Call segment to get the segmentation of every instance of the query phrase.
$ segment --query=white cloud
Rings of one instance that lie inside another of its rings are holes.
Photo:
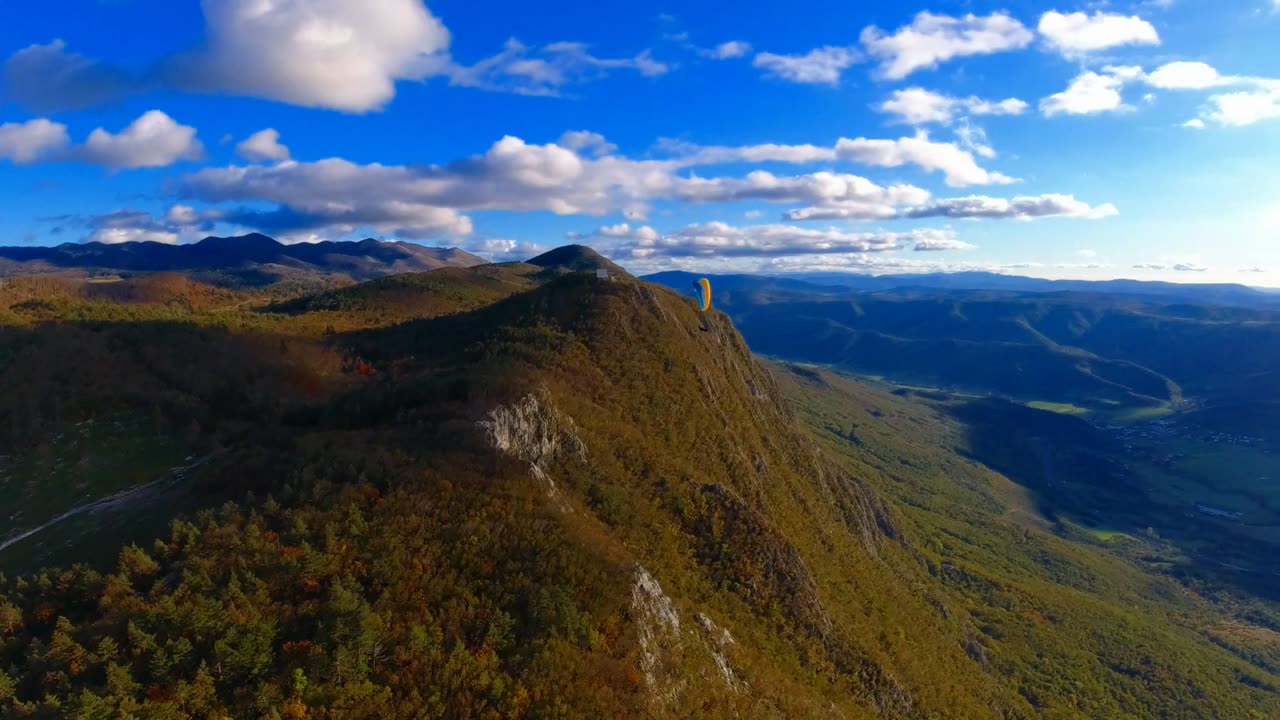
[[[676,156],[676,162],[684,166],[725,164],[743,162],[768,162],[801,163],[836,160],[835,148],[806,144],[785,145],[781,144],[762,144],[746,146],[704,146],[667,138],[658,140],[655,149],[665,154]]]
[[[1090,249],[1079,249],[1076,254],[1083,258],[1092,259],[1097,257],[1098,255],[1097,251]]]
[[[690,225],[654,240],[636,240],[629,245],[631,256],[639,258],[672,257],[772,257],[821,254],[882,252],[917,246],[940,246],[948,242],[956,242],[952,230],[918,229],[905,232],[875,232],[853,233],[834,228],[816,229],[777,224],[739,227],[720,222]]]
[[[995,150],[989,143],[985,131],[980,127],[973,124],[964,116],[956,126],[954,131],[960,146],[985,158],[994,158],[996,154]]]
[[[716,46],[706,53],[712,58],[722,60],[743,57],[749,53],[751,49],[751,45],[743,41],[727,41]]]
[[[617,150],[617,146],[607,141],[603,134],[584,130],[579,131],[568,131],[562,134],[556,144],[579,153],[585,152],[595,156],[608,155]]]
[[[1160,41],[1157,31],[1150,23],[1137,16],[1127,16],[1099,11],[1090,16],[1081,11],[1066,14],[1051,10],[1041,16],[1037,29],[1050,46],[1066,54],[1085,53],[1125,45],[1158,45]]]
[[[1127,109],[1120,91],[1126,83],[1142,77],[1142,68],[1133,66],[1106,66],[1102,73],[1086,71],[1076,76],[1065,91],[1041,99],[1040,110],[1046,117],[1062,114],[1082,115]]]
[[[107,244],[117,244],[129,242],[154,242],[168,244],[176,244],[179,240],[179,236],[175,233],[162,230],[154,231],[136,227],[120,228],[107,227],[94,230],[85,238],[85,242],[97,242]]]
[[[1216,69],[1206,63],[1195,61],[1177,61],[1164,64],[1146,76],[1145,81],[1153,87],[1164,89],[1201,89],[1215,87],[1229,81],[1218,73]]]
[[[410,237],[469,234],[472,222],[458,210],[544,210],[559,214],[601,214],[618,211],[640,214],[649,199],[671,195],[677,183],[675,162],[635,161],[611,154],[591,160],[557,144],[533,145],[508,135],[484,153],[443,166],[361,165],[335,158],[306,163],[288,162],[267,166],[208,168],[187,176],[179,188],[188,196],[214,202],[266,202],[278,205],[272,211],[236,210],[227,216],[263,230],[331,228],[341,231],[365,226]]]
[[[1265,90],[1243,91],[1214,95],[1209,98],[1210,108],[1203,117],[1225,126],[1247,126],[1260,121],[1280,118],[1280,88]]]
[[[758,53],[753,60],[753,66],[761,69],[770,75],[790,82],[810,84],[837,84],[844,70],[861,60],[861,55],[853,48],[829,46],[815,49],[803,55],[783,55],[765,52]]]
[[[166,212],[165,219],[169,222],[177,224],[194,224],[200,220],[201,214],[193,207],[186,205],[172,205]]]
[[[279,140],[280,136],[278,131],[272,128],[268,128],[257,132],[247,138],[236,146],[237,153],[249,161],[282,161],[290,159],[290,152],[287,146],[281,144]]]
[[[649,51],[622,58],[598,57],[580,43],[558,42],[532,49],[511,38],[498,54],[469,65],[456,62],[449,54],[450,33],[420,0],[202,0],[207,36],[199,46],[161,59],[142,71],[132,72],[67,51],[61,40],[20,50],[5,63],[5,80],[10,93],[26,106],[47,111],[96,105],[155,88],[250,96],[297,105],[360,113],[383,109],[395,96],[397,82],[444,76],[454,85],[534,95],[558,95],[563,86],[601,77],[616,69],[629,69],[651,77],[669,72],[670,66],[654,59]]]
[[[926,171],[942,171],[948,185],[959,187],[971,185],[1012,183],[1014,179],[1000,173],[986,170],[979,166],[970,152],[962,149],[954,144],[931,141],[925,131],[920,131],[913,137],[903,137],[896,140],[857,138],[852,140],[842,138],[837,142],[836,151],[839,157],[873,166],[896,167],[908,164],[916,165]]]
[[[494,262],[526,260],[545,252],[548,248],[532,242],[500,238],[485,238],[465,241],[458,245],[463,249],[482,256]]]
[[[1199,273],[1209,271],[1208,267],[1202,265],[1198,256],[1193,255],[1182,257],[1162,257],[1159,262],[1153,262],[1134,264],[1131,268],[1142,270],[1170,270],[1178,272],[1192,272]]]
[[[759,210],[749,210],[743,213],[744,218],[749,219],[757,219],[763,216],[763,212]]]
[[[633,227],[625,222],[619,224],[597,228],[591,235],[602,238],[613,239],[630,239],[645,243],[651,243],[657,241],[661,235],[655,229],[648,225]]]
[[[1017,20],[1002,11],[986,16],[966,15],[962,17],[952,17],[924,11],[915,16],[911,24],[898,29],[894,34],[888,35],[875,26],[869,26],[862,31],[861,40],[869,53],[880,61],[879,74],[887,79],[902,79],[918,69],[935,67],[940,63],[956,57],[993,53],[1026,47],[1033,39],[1032,34]]]
[[[753,171],[743,178],[723,178],[705,179],[696,177],[681,180],[676,190],[676,197],[687,202],[727,202],[751,200],[786,203],[806,203],[821,206],[792,212],[791,219],[841,218],[856,219],[876,219],[896,216],[898,205],[926,202],[929,196],[927,191],[911,185],[880,186],[860,176],[827,172],[818,172],[806,175],[780,177],[766,171]]]
[[[163,218],[156,218],[146,211],[123,209],[101,215],[84,218],[83,222],[90,230],[84,241],[112,244],[127,242],[144,241],[172,244],[195,237],[197,233],[206,232],[212,229],[220,214],[215,211],[200,212],[189,206],[175,205],[168,210]]]
[[[912,249],[917,252],[926,251],[933,252],[940,251],[973,249],[975,246],[965,242],[949,237],[924,237],[915,242]]]
[[[0,124],[0,159],[6,159],[17,164],[29,164],[58,154],[65,150],[70,143],[66,126],[43,118],[39,118],[20,123],[8,123]]]
[[[557,42],[537,48],[530,48],[514,38],[510,38],[500,53],[470,65],[460,65],[451,61],[441,65],[440,70],[453,85],[539,96],[555,96],[560,94],[563,87],[602,77],[612,70],[629,69],[649,78],[659,76],[671,71],[670,65],[657,61],[648,49],[631,58],[603,58],[593,55],[585,44],[573,42]]]
[[[1246,268],[1241,268],[1238,272],[1247,273],[1263,273],[1267,272],[1264,268],[1257,266],[1254,266]],[[1280,4],[1280,0],[1276,1]]]
[[[800,205],[784,214],[792,220],[838,219],[861,220],[901,217],[903,209],[927,205],[931,193],[912,184],[879,185],[859,175],[826,171],[787,176],[759,170],[737,177],[681,176],[681,171],[704,164],[737,162],[843,160],[884,167],[914,164],[928,171],[941,171],[951,185],[1011,182],[1011,178],[979,168],[972,154],[955,145],[930,141],[925,133],[896,140],[840,139],[834,147],[807,145],[764,145],[733,147],[705,147],[669,141],[660,147],[678,155],[670,159],[634,160],[615,154],[603,137],[585,130],[562,135],[561,144],[535,145],[509,135],[481,154],[438,166],[362,165],[338,158],[309,162],[283,161],[275,164],[206,168],[186,176],[177,188],[184,197],[215,203],[239,205],[225,210],[225,221],[274,233],[350,232],[362,227],[417,238],[471,233],[471,221],[463,212],[476,210],[545,211],[563,215],[601,215],[620,212],[630,224],[644,220],[653,202],[662,200],[689,203],[767,202]]]
[[[1265,120],[1280,118],[1280,79],[1222,74],[1211,65],[1198,61],[1176,61],[1162,65],[1150,73],[1141,76],[1144,82],[1156,88],[1180,90],[1198,90],[1234,86],[1248,89],[1211,95],[1199,117],[1182,123],[1183,127],[1204,129],[1208,120],[1222,126],[1246,126]]]
[[[985,100],[974,96],[964,98],[954,97],[917,87],[895,90],[890,98],[879,105],[878,109],[882,112],[896,115],[899,122],[916,125],[931,123],[949,124],[958,112],[966,112],[973,115],[1019,115],[1027,109],[1027,103],[1017,98],[1009,98],[998,101]]]
[[[203,155],[203,147],[196,137],[196,128],[179,124],[160,110],[152,110],[145,113],[117,134],[113,134],[100,127],[91,132],[84,144],[78,148],[78,156],[85,161],[115,168],[163,167],[182,160],[199,160]]]
[[[420,0],[365,0],[357,4],[335,0],[291,0],[283,3],[266,0],[202,0],[206,24],[206,40],[200,48],[172,59],[168,72],[179,86],[205,92],[231,92],[304,106],[363,112],[381,108],[394,97],[396,80],[418,80],[436,72],[450,41],[449,32]]]
[[[1037,196],[1021,196],[1008,199],[983,196],[972,196],[939,200],[929,205],[910,209],[905,216],[913,218],[933,217],[960,218],[999,218],[1028,219],[1051,217],[1064,217],[1084,219],[1100,219],[1117,215],[1118,211],[1113,204],[1108,203],[1093,207],[1067,194],[1044,194]]]

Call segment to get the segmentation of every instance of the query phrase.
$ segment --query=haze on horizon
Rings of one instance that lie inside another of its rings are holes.
[[[1280,148],[1279,5],[1273,0],[1240,0],[1212,5],[1166,0],[1089,4],[954,2],[852,8],[805,2],[726,13],[715,3],[580,9],[567,2],[466,4],[412,0],[163,3],[59,0],[51,5],[0,8],[0,192],[0,245],[147,240],[176,243],[255,230],[291,242],[371,236],[462,248],[491,259],[525,258],[569,241],[592,245],[635,273],[679,268],[713,273],[839,271],[886,273],[980,270],[1056,278],[1127,278],[1280,286],[1280,182],[1272,171]]]

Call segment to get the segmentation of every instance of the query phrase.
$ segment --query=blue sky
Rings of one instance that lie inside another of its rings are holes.
[[[377,0],[51,0],[0,6],[0,244],[141,240],[188,243],[207,235],[259,230],[288,241],[379,237],[466,248],[499,260],[524,256],[573,240],[595,246],[635,271],[669,269],[784,272],[815,269],[878,272],[983,269],[1051,277],[1160,279],[1280,284],[1280,0],[1041,3],[937,2],[925,5],[794,2],[726,5],[720,2],[622,3]]]

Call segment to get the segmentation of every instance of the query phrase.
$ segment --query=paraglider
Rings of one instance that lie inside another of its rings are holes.
[[[699,317],[702,331],[710,331],[710,327],[705,314],[711,308],[712,302],[711,286],[709,281],[706,277],[697,279],[694,283],[694,288],[698,305]]]

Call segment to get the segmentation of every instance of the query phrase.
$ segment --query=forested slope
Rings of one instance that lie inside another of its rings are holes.
[[[712,312],[705,332],[688,298],[620,274],[602,282],[589,273],[477,271],[445,272],[447,292],[434,279],[375,284],[327,300],[303,299],[286,314],[268,306],[209,314],[166,308],[166,323],[132,321],[113,305],[5,330],[5,379],[19,366],[37,387],[43,344],[74,338],[109,362],[132,361],[129,392],[67,382],[56,421],[64,426],[90,414],[147,410],[160,427],[181,420],[202,457],[184,500],[221,506],[178,519],[161,539],[127,548],[112,567],[79,566],[6,578],[0,608],[0,699],[15,717],[834,717],[1267,717],[1277,710],[1275,665],[1245,661],[1189,630],[1187,617],[1221,617],[1202,603],[1176,601],[1177,587],[1007,514],[997,475],[952,453],[954,425],[909,403],[824,381],[814,383],[759,364],[725,316]],[[15,416],[14,435],[36,448],[50,419]],[[336,317],[413,319],[348,330]],[[866,433],[839,419],[832,435],[820,418],[869,417]],[[573,251],[559,268],[590,268],[590,257]],[[274,400],[268,388],[287,381],[291,391]],[[419,308],[398,315],[378,303]],[[128,314],[162,313],[150,305]]]

